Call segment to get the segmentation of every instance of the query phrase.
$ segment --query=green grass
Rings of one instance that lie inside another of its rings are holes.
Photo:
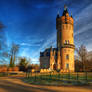
[[[64,79],[77,80],[86,80],[86,79],[90,81],[91,79],[92,81],[92,76],[87,76],[86,78],[86,75],[82,75],[72,74],[59,74],[53,75],[55,74],[51,75],[43,75],[37,76],[35,77],[40,77],[44,79],[56,79],[60,80]]]
[[[74,73],[76,74],[68,74],[70,73],[65,74],[61,74],[57,73],[59,74],[43,74],[37,75],[37,73],[35,77],[35,75],[33,76],[28,77],[30,78],[25,78],[24,81],[25,81],[32,84],[47,85],[88,85],[91,80],[92,83],[92,75],[88,75],[86,79],[86,75],[84,74],[79,73],[81,74]]]
[[[55,86],[68,85],[89,85],[87,84],[89,83],[80,81],[70,80],[64,80],[50,79],[51,78],[47,79],[41,79],[38,77],[34,78],[36,77],[31,77],[29,78],[24,78],[23,81],[27,83],[39,85],[47,85],[51,86],[49,85],[53,86],[51,85]]]
[[[3,77],[7,76],[7,73],[0,73],[0,77]]]

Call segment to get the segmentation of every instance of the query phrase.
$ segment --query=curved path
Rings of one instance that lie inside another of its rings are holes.
[[[0,78],[0,92],[92,92],[92,87],[86,87],[88,86],[83,87],[79,87],[69,86],[63,86],[59,87],[53,86],[47,86],[33,85],[22,82],[20,79],[16,78],[10,78],[2,77],[4,78]]]

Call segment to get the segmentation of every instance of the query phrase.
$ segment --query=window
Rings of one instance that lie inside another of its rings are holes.
[[[69,69],[69,64],[66,64],[66,69]]]
[[[46,56],[50,56],[50,53],[48,52],[47,51]]]
[[[67,44],[67,40],[65,40],[65,44]]]
[[[68,39],[68,43],[69,45],[69,41]]]
[[[69,40],[65,40],[65,44],[69,44],[70,43]]]
[[[66,58],[68,61],[69,59],[69,55],[67,53]]]
[[[44,53],[42,52],[40,52],[40,57],[44,57]]]

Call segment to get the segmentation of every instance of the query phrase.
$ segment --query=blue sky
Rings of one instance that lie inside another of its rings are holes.
[[[4,28],[7,43],[10,48],[12,42],[16,42],[15,43],[20,45],[20,48],[19,55],[22,56],[30,57],[32,61],[32,63],[38,63],[39,59],[40,51],[44,51],[45,49],[46,48],[51,46],[56,47],[56,16],[58,11],[59,11],[61,16],[62,14],[65,3],[68,7],[68,10],[70,14],[72,13],[74,20],[74,38],[76,47],[78,47],[82,44],[86,45],[87,48],[90,52],[92,49],[92,0],[0,0],[0,19],[6,27],[5,30]]]

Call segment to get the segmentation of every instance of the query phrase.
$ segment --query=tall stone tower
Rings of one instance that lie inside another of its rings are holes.
[[[70,17],[66,6],[64,6],[64,10],[62,16],[60,16],[58,12],[56,20],[57,38],[57,47],[59,52],[60,50],[60,57],[61,57],[59,62],[60,66],[61,71],[62,70],[65,70],[72,71],[73,73],[74,69],[74,47],[75,49],[74,42],[74,38],[73,34],[74,28],[74,21],[72,15]]]

